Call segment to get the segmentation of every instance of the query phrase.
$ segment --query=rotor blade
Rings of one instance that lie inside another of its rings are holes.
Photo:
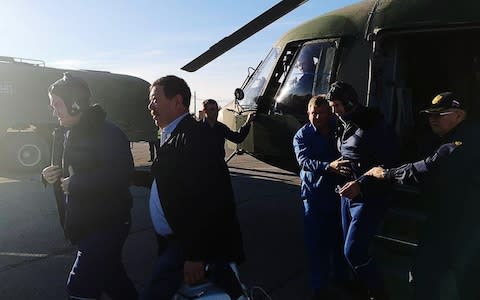
[[[309,0],[283,0],[248,23],[230,35],[224,38],[212,46],[205,52],[181,68],[183,70],[190,72],[196,71],[223,54],[254,34],[301,5]]]

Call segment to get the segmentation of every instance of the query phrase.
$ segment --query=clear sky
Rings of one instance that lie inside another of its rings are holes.
[[[137,76],[150,82],[163,75],[174,74],[187,80],[192,90],[196,92],[198,101],[207,98],[217,99],[223,104],[233,99],[233,90],[240,86],[247,74],[247,68],[256,66],[282,34],[305,21],[329,11],[356,2],[356,0],[311,0],[196,72],[190,73],[180,70],[181,67],[202,53],[219,40],[228,35],[267,9],[278,3],[278,0],[149,0],[128,1],[98,0],[41,0],[20,0],[12,1],[2,0],[0,4],[0,56],[11,56],[44,60],[47,66],[72,69],[86,69],[101,70]]]

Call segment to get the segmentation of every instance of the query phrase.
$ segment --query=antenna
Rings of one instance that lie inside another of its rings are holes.
[[[197,103],[196,95],[196,91],[194,91],[194,116],[197,116],[196,101]]]

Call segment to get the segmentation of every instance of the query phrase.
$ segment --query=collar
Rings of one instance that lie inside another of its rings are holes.
[[[175,129],[182,119],[187,115],[188,115],[188,112],[181,115],[174,120],[161,130],[162,135],[164,135],[168,137]]]
[[[335,127],[335,120],[332,119],[329,123],[329,128],[327,137],[328,136],[333,136],[334,131]],[[317,129],[312,123],[308,122],[307,125],[308,128],[316,134],[322,135],[320,131],[317,130]]]
[[[439,139],[443,142],[448,142],[454,139],[458,136],[460,135],[460,137],[465,130],[465,119],[458,124],[458,125],[445,135]]]

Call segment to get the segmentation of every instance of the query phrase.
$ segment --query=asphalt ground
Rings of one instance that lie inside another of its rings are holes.
[[[305,253],[303,243],[302,206],[299,196],[299,180],[296,175],[265,164],[247,155],[235,156],[229,163],[247,259],[239,268],[243,282],[254,291],[254,300],[268,299],[260,292],[260,288],[269,294],[272,299],[308,299],[310,294]],[[65,283],[77,250],[65,240],[59,223],[52,190],[43,186],[39,174],[20,174],[0,169],[0,300],[31,299],[66,299]],[[148,210],[149,189],[131,187],[134,200],[132,228],[124,249],[124,261],[129,275],[133,280],[138,289],[142,289],[155,259],[156,245]],[[410,262],[397,259],[392,260],[391,256],[385,254],[384,261],[393,261],[400,266],[394,268],[395,280],[388,282],[389,288],[395,290],[392,299],[405,300],[405,286],[406,278],[405,267]],[[134,143],[132,149],[137,167],[148,167],[148,143]]]
[[[229,164],[236,196],[238,212],[244,238],[247,261],[239,268],[244,282],[248,287],[261,287],[274,299],[305,299],[308,293],[308,283],[306,278],[301,216],[302,210],[298,195],[298,179],[295,175],[261,163],[247,155],[234,157]],[[65,240],[59,223],[53,194],[50,187],[44,188],[39,174],[22,174],[0,169],[0,299],[66,299],[65,283],[77,250]],[[132,187],[134,202],[132,228],[124,249],[124,259],[128,274],[133,280],[138,289],[142,289],[155,259],[156,244],[148,211],[149,189]],[[137,167],[148,167],[148,143],[135,143],[132,149]],[[255,299],[265,299],[259,290],[255,288]]]

